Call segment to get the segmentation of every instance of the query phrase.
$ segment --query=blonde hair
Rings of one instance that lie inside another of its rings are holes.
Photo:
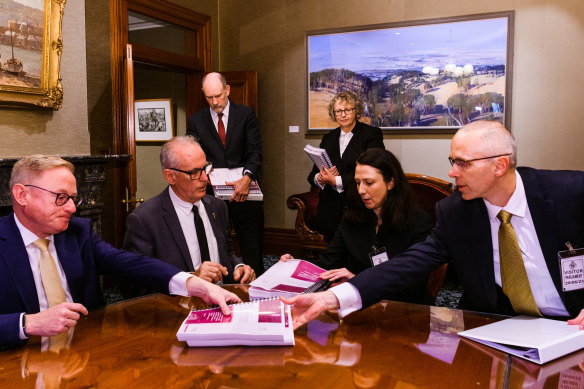
[[[57,156],[35,154],[33,155],[26,156],[17,161],[13,167],[9,184],[11,190],[17,184],[29,183],[32,179],[41,175],[45,171],[60,167],[65,167],[72,173],[74,173],[74,168],[73,164]]]
[[[336,116],[334,110],[334,104],[340,101],[344,101],[350,104],[354,104],[355,108],[356,119],[358,119],[363,115],[364,111],[363,103],[354,92],[350,91],[343,91],[345,92],[340,92],[335,95],[329,103],[328,109],[329,115],[333,121],[336,121]]]

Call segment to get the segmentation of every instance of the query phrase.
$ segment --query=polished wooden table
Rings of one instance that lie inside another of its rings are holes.
[[[584,388],[584,350],[542,366],[509,357],[503,353],[458,337],[457,332],[499,320],[504,317],[450,309],[385,301],[340,320],[335,314],[327,313],[295,332],[295,347],[245,347],[191,348],[176,340],[176,332],[192,307],[201,308],[206,307],[199,299],[151,295],[111,305],[83,317],[75,328],[67,348],[57,353],[43,350],[42,339],[33,337],[24,347],[0,351],[0,388],[62,387],[67,388],[308,388],[316,387],[335,388]],[[228,286],[246,300],[247,286]]]

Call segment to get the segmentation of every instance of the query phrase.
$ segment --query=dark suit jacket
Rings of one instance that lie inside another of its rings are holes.
[[[185,237],[169,194],[168,186],[163,192],[142,204],[127,217],[127,229],[124,241],[124,249],[160,259],[181,269],[188,272],[194,272],[194,268]],[[243,264],[242,259],[236,256],[232,248],[231,229],[227,209],[225,202],[214,197],[208,195],[202,198],[209,219],[212,225],[214,234],[217,241],[220,263],[228,269],[228,276],[224,278],[224,283],[233,283],[233,270],[237,264]]]
[[[226,168],[243,167],[251,172],[256,180],[262,163],[261,138],[258,120],[252,108],[231,102],[230,101],[228,124],[226,131],[226,145],[224,149],[208,108],[201,110],[190,117],[188,123],[187,134],[195,137],[201,145],[206,155],[208,161],[212,162],[215,168]]]
[[[168,293],[168,282],[180,269],[157,260],[116,249],[91,232],[90,220],[81,218],[72,218],[66,231],[54,236],[55,247],[66,277],[73,301],[82,304],[90,310],[103,306],[103,300],[99,284],[98,273],[113,273],[162,292]],[[32,313],[39,313],[39,303],[28,255],[13,214],[0,218],[0,345],[17,342],[19,338],[19,318],[21,312]]]
[[[456,273],[464,291],[461,303],[463,309],[514,315],[509,299],[502,293],[502,289],[495,283],[491,234],[486,207],[482,199],[465,201],[458,192],[437,203],[436,209],[437,223],[429,238],[388,262],[363,272],[349,281],[359,289],[364,308],[383,298],[390,298],[396,291],[424,276],[443,263],[449,262]],[[536,170],[529,168],[518,168],[524,185],[528,204],[543,253],[554,284],[570,314],[574,317],[584,306],[584,291],[562,292],[557,252],[566,250],[565,242],[570,241],[575,248],[584,246],[584,172]]]
[[[348,144],[342,157],[340,155],[339,140],[341,131],[340,127],[335,129],[323,136],[322,140],[319,147],[325,149],[333,165],[336,166],[343,183],[344,192],[338,193],[336,189],[327,184],[324,189],[320,191],[317,213],[317,225],[320,229],[331,232],[334,232],[340,221],[345,198],[345,194],[350,185],[354,185],[354,175],[356,160],[359,155],[364,151],[370,148],[384,148],[382,131],[379,128],[370,126],[364,123],[358,121],[353,130],[353,136]],[[319,172],[321,167],[314,166],[308,177],[310,185],[315,186],[314,179],[315,175]]]

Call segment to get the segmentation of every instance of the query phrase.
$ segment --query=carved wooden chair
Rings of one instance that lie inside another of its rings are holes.
[[[317,257],[319,253],[325,250],[327,245],[323,234],[319,233],[316,228],[316,214],[319,198],[318,194],[319,190],[311,186],[311,191],[289,196],[287,200],[287,205],[289,209],[298,210],[295,223],[295,229],[297,237],[301,244],[304,253],[304,257],[308,259],[313,259]],[[434,224],[435,222],[435,204],[442,199],[453,193],[454,189],[453,185],[446,181],[436,178],[424,175],[405,173],[408,181],[419,207],[428,213],[432,218]],[[433,297],[435,298],[443,282],[448,266],[444,264],[433,272],[430,276],[428,284],[428,289]]]

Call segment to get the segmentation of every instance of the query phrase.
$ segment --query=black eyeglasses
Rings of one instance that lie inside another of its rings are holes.
[[[207,163],[201,168],[197,168],[193,169],[190,171],[185,171],[180,169],[174,168],[169,168],[167,169],[172,170],[184,173],[189,175],[192,181],[193,180],[199,180],[204,171],[207,176],[213,171],[213,167],[212,163]]]
[[[335,115],[339,115],[339,117],[342,113],[346,113],[344,114],[349,115],[354,109],[355,111],[355,107],[351,108],[349,108],[338,110],[334,110]]]
[[[496,158],[504,156],[508,156],[512,154],[510,153],[506,153],[508,154],[502,154],[493,156],[478,158],[468,160],[458,159],[454,159],[450,157],[448,159],[452,167],[453,166],[455,165],[462,170],[466,169],[471,162],[488,159]]]
[[[80,196],[76,195],[72,196],[67,194],[68,193],[57,193],[46,189],[35,185],[27,184],[26,187],[31,187],[39,189],[53,194],[56,196],[55,200],[55,204],[58,206],[63,206],[71,199],[76,207],[80,205],[81,204],[83,200]]]

